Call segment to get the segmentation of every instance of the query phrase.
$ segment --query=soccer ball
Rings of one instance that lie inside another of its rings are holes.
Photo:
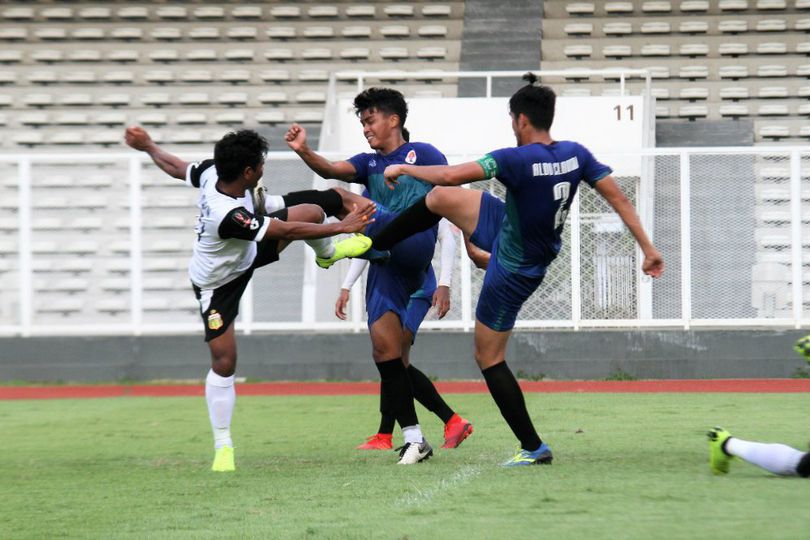
[[[801,338],[796,342],[794,346],[794,350],[803,358],[810,364],[810,334]]]

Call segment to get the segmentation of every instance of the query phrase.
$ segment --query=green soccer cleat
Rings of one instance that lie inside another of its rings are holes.
[[[372,239],[359,233],[333,244],[335,250],[333,256],[326,258],[316,257],[316,262],[319,267],[326,269],[330,267],[336,262],[345,258],[355,258],[367,252],[372,247]]]
[[[720,427],[713,427],[707,434],[709,441],[709,446],[710,450],[709,461],[711,471],[717,475],[729,473],[729,465],[732,457],[723,450],[723,446],[727,440],[731,437],[730,433]]]
[[[230,472],[235,470],[234,455],[234,448],[226,446],[216,449],[214,461],[211,470],[217,472]]]
[[[518,447],[515,455],[509,460],[503,463],[502,466],[507,467],[514,467],[532,465],[548,465],[552,463],[553,459],[553,455],[548,445],[543,442],[539,448],[534,451],[529,451],[522,448]]]

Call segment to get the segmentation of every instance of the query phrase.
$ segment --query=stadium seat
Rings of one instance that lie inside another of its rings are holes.
[[[744,11],[748,9],[748,4],[747,0],[719,0],[718,7],[720,11]]]
[[[703,34],[707,33],[709,27],[707,22],[703,21],[684,21],[679,24],[679,32],[681,33],[690,35]]]
[[[238,111],[231,111],[227,112],[218,113],[214,116],[214,120],[216,124],[233,125],[244,125],[246,118],[245,113]]]
[[[5,64],[18,63],[22,61],[23,55],[21,51],[17,50],[0,50],[0,64]]]
[[[20,132],[18,131],[12,136],[12,140],[15,144],[23,146],[35,146],[44,144],[45,140],[44,135],[40,132],[24,131]]]
[[[252,62],[254,59],[254,49],[230,49],[224,52],[223,57],[226,60],[234,62]]]
[[[427,25],[425,26],[421,26],[418,30],[418,35],[423,38],[444,38],[447,36],[448,30],[445,25]]]
[[[67,39],[68,33],[65,28],[53,27],[46,27],[44,28],[39,28],[34,31],[34,36],[39,39],[45,41],[58,41]]]
[[[444,47],[422,47],[417,50],[416,54],[417,58],[428,60],[434,60],[445,59],[447,56],[447,49]]]
[[[804,64],[796,67],[796,76],[810,78],[810,64]]]
[[[231,16],[236,19],[262,19],[262,10],[261,6],[235,6],[231,11]]]
[[[308,7],[307,12],[308,16],[312,18],[337,18],[339,14],[337,6],[327,5],[321,5],[317,6]]]
[[[651,95],[657,100],[666,100],[670,99],[670,90],[665,87],[656,86],[651,89]]]
[[[131,101],[130,95],[121,93],[105,93],[98,97],[98,103],[101,105],[111,107],[124,107],[129,105]]]
[[[271,125],[285,122],[285,115],[283,111],[278,110],[276,111],[265,111],[256,113],[254,117],[257,122],[261,124],[269,124]]]
[[[74,313],[81,312],[84,308],[84,301],[80,298],[70,298],[63,297],[59,298],[48,299],[47,301],[38,301],[36,304],[36,311],[39,313],[53,313],[60,314],[65,316]]]
[[[295,27],[287,26],[271,26],[266,29],[265,33],[269,39],[274,39],[283,40],[294,39],[296,36],[296,31]]]
[[[133,72],[129,71],[121,70],[107,71],[103,76],[103,81],[110,84],[131,84],[134,80],[134,76]]]
[[[305,38],[312,39],[326,39],[334,37],[334,28],[331,26],[310,26],[304,28],[303,35]]]
[[[4,9],[1,16],[5,19],[15,21],[29,21],[34,19],[34,10],[30,7],[16,6],[18,7],[13,7]]]
[[[687,79],[692,80],[700,79],[704,79],[708,78],[708,68],[704,65],[693,65],[691,66],[682,66],[679,70],[679,78]]]
[[[671,52],[670,45],[666,44],[646,44],[642,46],[640,52],[641,56],[670,56]]]
[[[332,49],[323,47],[325,48],[312,48],[304,49],[301,53],[300,59],[310,61],[322,61],[331,60],[333,55]]]
[[[36,62],[51,63],[61,62],[64,58],[64,54],[62,50],[48,49],[39,49],[31,53],[30,58]],[[10,53],[19,52],[17,51],[7,51]]]
[[[218,95],[217,102],[222,105],[230,106],[231,107],[241,105],[246,105],[248,101],[248,95],[243,92],[229,92]]]
[[[78,112],[63,112],[54,115],[53,122],[58,125],[68,125],[81,126],[89,124],[89,117],[86,113]]]
[[[299,18],[301,15],[301,8],[297,6],[274,6],[270,8],[270,15],[275,18],[284,19]]]
[[[387,25],[380,28],[379,31],[382,36],[386,38],[405,38],[409,37],[410,33],[410,28],[406,25]]]
[[[570,87],[562,90],[561,95],[567,97],[591,97],[591,90],[586,87]]]
[[[166,125],[168,121],[168,118],[166,114],[157,112],[149,112],[145,113],[141,113],[136,117],[136,121],[141,124],[148,126],[159,126]]]
[[[26,28],[16,27],[11,27],[9,28],[0,28],[0,40],[5,41],[23,41],[28,39],[28,31]]]
[[[640,32],[643,34],[666,34],[671,33],[671,25],[669,22],[657,21],[651,21],[647,22],[643,22],[640,27]]]
[[[340,58],[347,60],[353,61],[362,60],[367,60],[370,56],[370,51],[368,48],[357,47],[353,48],[349,48],[341,50],[340,54]]]
[[[175,123],[179,125],[199,125],[206,124],[208,121],[207,115],[205,113],[193,112],[188,113],[183,113],[176,115],[175,119]]]
[[[775,139],[777,140],[789,137],[790,135],[790,131],[788,126],[780,125],[766,125],[760,127],[758,131],[759,138],[768,139]]]
[[[300,103],[325,103],[326,99],[326,94],[323,92],[309,91],[307,92],[299,92],[296,96],[296,101]]]
[[[100,28],[92,28],[87,27],[83,28],[79,28],[75,29],[71,32],[71,37],[77,40],[96,41],[103,40],[105,36],[104,30]]]
[[[259,77],[262,81],[267,82],[272,82],[277,83],[286,82],[290,80],[290,75],[289,71],[285,70],[280,70],[277,69],[273,70],[264,70],[259,73]]]
[[[789,94],[788,88],[783,86],[772,86],[768,87],[760,87],[757,93],[757,97],[761,99],[788,98]]]
[[[796,54],[802,54],[806,56],[810,55],[810,42],[801,42],[796,45],[795,50]]]
[[[701,56],[707,56],[709,52],[709,48],[707,44],[703,43],[687,43],[681,45],[679,49],[679,55],[693,58]]]
[[[323,121],[323,113],[320,111],[299,111],[294,114],[294,121],[301,123],[318,123]]]
[[[209,105],[210,103],[209,95],[204,92],[190,92],[178,95],[177,102],[182,105],[192,106],[195,105]]]
[[[626,22],[610,22],[603,25],[602,29],[604,34],[610,36],[620,36],[629,35],[633,33],[632,23]]]
[[[29,113],[25,113],[18,115],[17,120],[21,125],[37,127],[49,125],[50,119],[48,114],[43,112],[31,112]]]
[[[699,100],[704,100],[708,99],[709,95],[709,89],[704,87],[688,87],[680,89],[679,94],[679,99],[692,101]]]
[[[389,17],[412,17],[414,14],[414,7],[411,5],[388,5],[383,8],[384,14]]]
[[[111,126],[119,125],[123,125],[127,123],[127,118],[126,114],[118,112],[107,112],[105,113],[99,113],[94,115],[93,119],[93,123],[100,125]]]
[[[721,66],[718,71],[718,74],[721,79],[729,78],[727,79],[734,79],[747,78],[749,74],[747,66],[741,65],[733,65],[729,66]]]
[[[151,30],[150,33],[152,39],[160,41],[173,41],[182,39],[182,33],[180,29],[176,27],[159,27]]]
[[[724,33],[728,33],[732,34],[743,33],[748,31],[748,22],[744,20],[724,20],[726,21],[721,21],[718,25],[719,32]]]
[[[787,24],[785,20],[781,19],[769,19],[767,20],[761,20],[757,22],[756,27],[756,31],[761,32],[785,32],[787,29]]]
[[[230,69],[221,71],[218,78],[222,81],[233,84],[246,83],[250,83],[251,79],[251,73],[249,70],[241,69]]]
[[[736,57],[746,55],[749,51],[747,43],[721,43],[718,47],[718,53],[722,56],[727,56]]]
[[[633,3],[628,1],[624,1],[620,2],[606,2],[604,5],[604,9],[606,13],[612,15],[627,14],[633,12]]]
[[[168,70],[150,70],[143,73],[143,79],[148,83],[160,85],[170,83],[175,81],[175,75],[174,71]]]
[[[293,59],[293,51],[290,49],[286,49],[272,48],[265,51],[264,55],[267,60],[281,62],[291,60]]]
[[[589,23],[569,23],[564,26],[564,32],[568,35],[572,36],[576,36],[591,35],[593,32],[593,24]]]
[[[4,94],[0,94],[0,107],[10,107],[13,103],[13,101],[12,96]]]
[[[90,94],[80,93],[72,93],[66,94],[60,96],[58,101],[59,105],[75,107],[87,107],[92,106],[93,102],[92,96]]]
[[[376,9],[374,5],[352,5],[346,7],[345,12],[346,16],[350,18],[373,18],[376,14]]]
[[[117,12],[117,16],[122,19],[129,20],[144,20],[148,19],[149,15],[148,8],[141,6],[128,6],[119,8]]]
[[[568,3],[565,8],[567,13],[574,16],[593,15],[595,11],[594,4],[590,2],[576,2],[574,3]]]
[[[762,65],[757,68],[757,76],[762,78],[769,77],[786,77],[788,73],[787,67],[783,65]]]
[[[632,47],[628,45],[610,45],[603,47],[602,52],[603,56],[607,58],[624,58],[632,56]]]
[[[50,94],[34,93],[24,95],[22,100],[25,105],[29,107],[45,107],[50,106],[54,104],[54,97]]]
[[[756,8],[759,10],[784,10],[787,6],[785,0],[758,0],[756,3]]]
[[[214,20],[223,19],[225,16],[225,9],[221,6],[202,6],[194,9],[193,14],[195,18],[206,20]]]
[[[422,7],[421,12],[424,17],[450,17],[452,14],[452,9],[450,5],[438,4],[427,4]]]
[[[807,139],[808,138],[810,138],[810,125],[805,125],[801,126],[798,133],[799,137]]]
[[[593,47],[590,45],[568,45],[564,47],[564,52],[565,56],[578,59],[582,58],[591,57],[593,53]]]
[[[366,25],[361,26],[348,26],[343,28],[341,35],[346,38],[353,39],[369,39],[371,36],[371,27]]]
[[[709,0],[688,0],[681,2],[679,8],[681,12],[688,13],[706,13],[709,9]]]
[[[257,97],[258,101],[263,104],[276,104],[285,103],[288,101],[287,94],[282,91],[273,91],[271,92],[266,92],[260,93]]]
[[[181,73],[180,78],[181,82],[196,83],[210,83],[213,79],[213,75],[211,71],[207,70],[192,70]]]
[[[36,84],[42,84],[44,85],[56,83],[58,79],[56,72],[50,71],[35,71],[29,73],[26,77],[29,83]]]
[[[158,18],[170,20],[184,20],[188,18],[188,13],[186,8],[181,6],[161,6],[156,9],[155,13]]]
[[[117,28],[113,28],[110,32],[110,38],[126,41],[130,41],[141,40],[143,37],[143,29],[136,27],[121,27]]]
[[[196,27],[190,29],[187,34],[189,39],[196,40],[216,40],[220,38],[220,33],[219,28],[213,27]]]
[[[175,49],[159,49],[149,52],[149,58],[154,62],[160,62],[164,63],[175,62],[179,61],[180,59],[179,51]]]
[[[642,12],[647,13],[668,13],[672,11],[671,2],[667,1],[645,1],[642,5]]]
[[[735,118],[749,116],[749,109],[748,105],[736,103],[731,104],[724,104],[719,107],[719,113],[721,117],[730,117]]]
[[[217,62],[217,54],[215,50],[211,49],[198,49],[194,48],[187,51],[185,55],[185,60],[193,62]],[[226,54],[227,55],[230,51],[227,51]]]
[[[789,107],[785,104],[767,104],[759,106],[757,113],[760,116],[787,116],[789,113]]]
[[[794,28],[796,31],[805,32],[805,33],[810,32],[810,19],[804,18],[806,19],[800,19],[795,22]]]
[[[43,9],[40,12],[40,16],[44,19],[54,21],[54,20],[61,21],[67,21],[73,19],[73,9],[69,7],[52,7]]]

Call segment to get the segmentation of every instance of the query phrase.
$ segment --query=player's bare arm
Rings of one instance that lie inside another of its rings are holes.
[[[174,155],[165,151],[156,144],[145,129],[139,126],[131,126],[125,129],[125,140],[126,144],[136,150],[142,151],[147,153],[158,167],[172,177],[183,180],[185,179],[187,169],[189,164],[185,161]]]
[[[373,202],[369,201],[361,205],[355,205],[352,211],[341,221],[329,223],[288,222],[280,220],[272,220],[264,236],[265,240],[270,238],[288,240],[297,240],[322,238],[344,233],[353,233],[362,231],[366,225],[375,221],[371,216],[376,212],[376,206]]]
[[[353,165],[347,161],[330,161],[311,149],[308,145],[306,140],[307,136],[305,128],[297,124],[292,124],[285,136],[285,140],[289,148],[296,152],[307,165],[311,169],[317,174],[323,178],[328,179],[336,179],[346,181],[352,181],[356,176],[356,171]]]
[[[476,246],[470,241],[468,236],[464,234],[464,242],[468,257],[472,260],[476,267],[480,269],[486,269],[489,263],[490,257],[490,253]]]
[[[480,164],[476,162],[467,162],[460,164],[447,166],[443,165],[423,166],[400,164],[388,166],[384,172],[385,180],[389,188],[393,189],[398,182],[398,178],[405,174],[437,186],[457,186],[486,179],[485,174]]]
[[[660,253],[654,246],[648,237],[632,204],[611,175],[597,181],[595,188],[616,212],[633,235],[645,256],[642,266],[644,273],[653,277],[660,277],[664,270],[664,262]]]
[[[335,308],[335,314],[339,319],[343,320],[347,320],[346,310],[350,297],[350,293],[349,289],[341,288],[339,295],[336,301]]]

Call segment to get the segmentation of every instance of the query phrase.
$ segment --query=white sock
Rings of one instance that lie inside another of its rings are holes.
[[[419,444],[423,442],[424,438],[419,424],[416,425],[404,427],[402,431],[404,438],[405,444],[410,443]]]
[[[725,444],[725,449],[728,454],[736,456],[748,462],[778,475],[791,476],[797,476],[796,469],[804,453],[786,445],[745,441],[731,436]]]
[[[206,398],[210,420],[214,436],[214,445],[216,449],[226,446],[233,447],[230,431],[231,420],[236,398],[234,383],[234,375],[227,377],[221,377],[210,369],[206,378]]]
[[[324,238],[303,240],[314,250],[316,256],[322,258],[329,258],[334,254],[335,250],[331,236]],[[328,217],[324,212],[322,222]]]
[[[265,209],[267,213],[271,213],[279,210],[285,208],[285,203],[283,197],[279,195],[265,195]]]

